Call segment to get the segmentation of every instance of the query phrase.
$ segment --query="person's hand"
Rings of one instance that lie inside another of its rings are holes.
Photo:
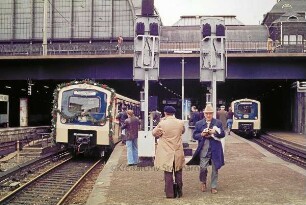
[[[214,129],[209,129],[209,134],[215,134],[216,132],[216,130]]]
[[[159,137],[161,137],[164,133],[163,129],[161,128],[157,128],[156,135]]]
[[[203,130],[201,134],[202,137],[209,137],[209,128],[208,130],[207,128]]]

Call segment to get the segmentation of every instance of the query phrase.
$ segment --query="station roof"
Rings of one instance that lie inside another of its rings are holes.
[[[288,12],[284,14],[279,18],[272,23],[285,22],[306,22],[306,20],[303,15],[300,14],[295,12]],[[305,2],[306,4],[306,1]]]
[[[303,12],[302,13],[306,12],[306,4],[305,0],[282,0],[275,4],[269,13],[284,13],[293,11],[297,13]]]
[[[245,26],[226,26],[226,32],[227,40],[232,41],[256,41],[263,42],[267,40],[268,36],[268,31],[266,26],[262,25],[249,25]],[[161,30],[161,37],[163,41],[184,42],[198,42],[201,37],[200,36],[200,29],[199,25],[195,26],[163,26]]]
[[[242,22],[237,19],[235,15],[216,15],[212,16],[204,15],[190,16],[190,15],[188,16],[181,16],[179,20],[175,23],[174,24],[173,26],[193,26],[200,25],[200,19],[203,17],[220,17],[224,18],[225,24],[226,26],[231,25],[244,25]]]

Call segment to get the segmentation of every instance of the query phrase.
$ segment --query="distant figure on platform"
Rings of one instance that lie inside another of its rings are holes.
[[[121,112],[118,113],[116,117],[116,118],[119,122],[119,126],[122,127],[123,126],[125,121],[128,117],[127,113],[126,112],[127,108],[124,106],[122,106],[122,108]],[[121,134],[122,144],[125,144],[125,129],[123,129],[121,128]]]
[[[196,123],[194,132],[193,133],[193,138],[198,141],[198,146],[191,160],[186,165],[200,165],[200,174],[199,179],[200,177],[201,184],[200,188],[203,193],[207,190],[207,176],[208,172],[207,167],[212,164],[211,185],[211,193],[215,194],[217,193],[218,171],[224,164],[224,159],[223,150],[221,142],[221,138],[225,136],[224,130],[223,130],[221,121],[217,120],[218,119],[213,118],[214,109],[211,105],[207,105],[204,111],[205,119],[202,120]]]
[[[267,43],[267,51],[268,53],[272,53],[273,51],[273,40],[269,37],[268,36]]]
[[[137,165],[138,163],[138,148],[137,144],[139,125],[140,127],[140,121],[134,114],[133,110],[127,110],[127,113],[128,117],[124,122],[123,126],[120,128],[126,130],[126,140],[127,154],[127,158],[128,166]]]
[[[153,125],[154,126],[155,126],[160,122],[161,116],[161,111],[160,113],[157,109],[154,111],[152,111]]]
[[[120,35],[117,40],[116,52],[117,51],[120,55],[122,53],[122,49],[123,39],[121,35]]]
[[[189,126],[194,126],[196,123],[197,122],[200,120],[200,113],[199,113],[197,108],[195,107],[197,106],[192,106],[191,109],[190,117],[189,122]]]
[[[222,105],[220,108],[219,112],[218,110],[216,117],[217,115],[217,119],[218,119],[222,122],[223,128],[223,130],[225,130],[227,126],[227,111],[225,111],[225,106]]]
[[[185,131],[185,129],[183,121],[178,119],[174,116],[176,109],[172,106],[164,106],[164,112],[165,116],[152,131],[154,137],[160,138],[156,150],[155,162],[154,163],[156,168],[164,171],[165,189],[167,199],[168,198],[182,197],[182,189],[183,185],[182,178],[182,169],[185,163],[184,153],[182,139],[182,135]],[[173,171],[175,178],[175,186],[173,180]]]
[[[229,110],[227,114],[227,122],[228,134],[229,136],[232,128],[233,121],[233,117],[234,113],[233,114],[232,109],[233,108],[229,107]]]

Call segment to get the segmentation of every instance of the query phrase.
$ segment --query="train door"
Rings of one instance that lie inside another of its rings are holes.
[[[0,94],[0,127],[9,127],[9,97],[8,95],[4,95]]]

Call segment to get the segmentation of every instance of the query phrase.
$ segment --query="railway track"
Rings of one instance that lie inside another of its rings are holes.
[[[293,163],[305,169],[306,169],[306,153],[305,149],[304,149],[298,145],[293,145],[292,143],[283,141],[279,139],[273,138],[267,135],[261,135],[260,138],[252,139],[252,141],[258,144],[264,148],[280,157],[285,160]]]
[[[26,204],[33,205],[31,204],[42,205],[48,204],[50,205],[55,204],[59,204],[63,203],[65,199],[78,183],[99,163],[101,163],[101,160],[90,161],[88,160],[83,160],[68,159],[55,167],[48,170],[14,191],[0,200],[0,204],[8,204],[12,205],[16,204]]]

